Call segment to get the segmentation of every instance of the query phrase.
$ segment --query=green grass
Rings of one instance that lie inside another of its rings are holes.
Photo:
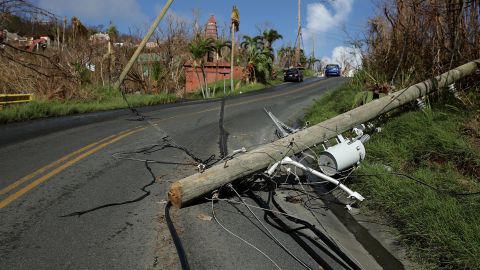
[[[318,123],[333,117],[339,114],[347,111],[351,109],[353,104],[353,99],[360,90],[360,89],[349,84],[345,84],[339,88],[328,92],[323,95],[317,100],[315,102],[313,106],[307,109],[306,114],[306,120],[312,123]]]
[[[455,196],[450,193],[467,193],[480,191],[480,151],[478,141],[480,130],[465,129],[466,123],[471,121],[476,113],[450,101],[452,105],[433,104],[431,109],[424,112],[415,110],[392,114],[382,126],[383,131],[373,135],[371,140],[366,144],[367,156],[357,174],[380,174],[372,177],[360,176],[350,185],[368,198],[361,206],[375,210],[400,231],[402,241],[408,248],[409,253],[423,265],[435,265],[435,268],[448,269],[480,269],[480,203],[480,196]],[[307,113],[306,119],[312,123],[317,123],[349,109],[357,92],[351,85],[347,85],[322,97]],[[407,174],[439,190],[435,190],[420,183],[401,176],[388,175],[390,170]],[[476,135],[478,144],[472,143]]]
[[[93,98],[86,100],[72,100],[68,101],[44,100],[35,100],[29,103],[16,105],[7,106],[0,110],[0,123],[5,123],[55,116],[61,116],[74,114],[124,108],[128,108],[120,93],[112,89],[104,88],[94,90]],[[127,98],[132,107],[145,106],[175,102],[176,98],[174,94],[145,95],[141,94],[128,94]]]
[[[47,117],[59,116],[98,111],[126,108],[128,108],[120,93],[112,88],[94,88],[85,90],[91,92],[91,98],[83,100],[71,100],[67,101],[49,100],[35,100],[29,103],[23,104],[6,106],[0,110],[0,123],[5,123],[21,121]],[[175,102],[177,98],[174,94],[160,94],[156,95],[136,94],[128,94],[127,98],[131,106],[136,107],[155,105]],[[232,93],[230,91],[230,81],[226,81],[226,97],[263,89],[271,86],[280,84],[283,81],[277,80],[271,80],[267,84],[257,83],[243,85]],[[217,88],[215,98],[223,97],[223,81],[216,82]],[[202,95],[200,91],[189,94],[188,98],[193,99],[202,99]],[[212,90],[214,84],[208,85]]]
[[[5,123],[21,121],[47,117],[59,116],[98,111],[126,108],[128,108],[120,93],[112,88],[101,88],[82,89],[91,93],[90,99],[80,100],[59,101],[57,100],[43,100],[39,99],[29,103],[23,104],[6,106],[0,109],[0,123]],[[127,98],[131,106],[136,107],[176,102],[177,98],[174,94],[160,94],[156,95],[136,94],[128,94]],[[231,96],[264,89],[264,88],[280,84],[282,80],[271,80],[267,84],[257,83],[243,85],[232,93],[230,90],[230,81],[226,81],[226,96]],[[223,81],[219,81],[215,83],[217,87],[216,94],[213,98],[223,97]],[[203,99],[200,91],[189,94],[187,98],[194,99]],[[213,90],[214,83],[208,86]],[[239,81],[234,81],[235,84]]]
[[[313,70],[309,69],[305,69],[303,72],[304,77],[309,77],[316,76],[317,72]]]

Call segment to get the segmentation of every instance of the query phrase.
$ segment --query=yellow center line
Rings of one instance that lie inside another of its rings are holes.
[[[128,130],[119,133],[107,137],[101,140],[88,145],[69,154],[33,172],[23,177],[11,184],[4,188],[0,190],[0,195],[3,195],[7,193],[21,185],[31,179],[43,173],[49,169],[69,159],[74,156],[91,148],[103,142],[128,131]]]
[[[84,153],[73,159],[54,169],[45,175],[39,178],[15,193],[0,201],[0,209],[5,207],[15,200],[34,188],[57,174],[70,167],[79,161],[88,156],[123,138],[138,132],[147,128],[148,127],[142,127],[129,131],[129,130],[118,133],[118,134],[107,137],[97,142],[90,144],[67,155],[57,160],[18,180],[6,187],[0,190],[0,195],[6,194],[29,180],[43,173],[49,169],[56,166],[78,154],[84,152]],[[268,96],[262,98],[252,99],[232,104],[226,105],[226,107],[234,107],[245,104],[253,103],[265,100],[292,94],[302,91],[313,86],[311,85],[297,88],[296,90]],[[155,122],[157,123],[172,119],[184,117],[218,110],[217,106],[203,110],[177,115],[165,118]]]
[[[32,182],[18,191],[9,196],[0,202],[0,209],[5,207],[23,195],[54,176],[61,172],[70,167],[79,161],[95,153],[111,144],[112,144],[128,136],[138,132],[145,129],[145,127],[133,130],[118,136],[114,138],[109,141],[104,142],[100,144],[94,148],[86,152],[56,168],[48,173]]]

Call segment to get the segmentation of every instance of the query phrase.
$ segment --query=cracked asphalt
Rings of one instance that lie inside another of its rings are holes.
[[[131,153],[147,146],[164,143],[165,134],[200,159],[206,160],[213,154],[219,157],[242,147],[251,148],[275,139],[273,123],[263,111],[264,106],[286,123],[294,125],[303,115],[304,109],[325,92],[345,82],[343,78],[324,80],[313,78],[301,83],[286,83],[266,90],[225,99],[202,102],[188,102],[140,109],[154,127],[144,121],[138,121],[126,110],[122,110],[40,120],[0,126],[0,264],[2,269],[176,269],[180,267],[177,255],[165,222],[164,212],[168,188],[171,182],[194,173],[196,167],[179,164],[167,164],[163,162],[190,163],[193,159],[183,151],[173,148],[158,151]],[[172,211],[173,220],[184,245],[191,269],[274,269],[274,265],[257,251],[226,233],[211,217],[211,203],[205,201],[191,207]],[[259,225],[246,210],[219,203],[216,210],[219,220],[232,230],[254,243],[285,269],[302,269],[301,265],[290,257],[262,231],[258,229]],[[286,234],[276,231],[275,236],[297,256],[317,270],[318,265]],[[352,246],[368,269],[381,268],[360,244],[351,242]],[[128,153],[128,159],[115,158],[119,152]],[[145,163],[145,159],[162,162]],[[355,237],[344,237],[353,242]]]

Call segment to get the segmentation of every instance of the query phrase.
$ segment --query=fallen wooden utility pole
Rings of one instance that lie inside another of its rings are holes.
[[[214,166],[201,173],[197,173],[173,183],[170,188],[168,195],[173,205],[180,208],[186,205],[193,200],[239,178],[250,175],[263,169],[285,157],[298,153],[348,130],[359,124],[369,121],[384,113],[390,111],[438,89],[442,88],[476,72],[480,65],[480,59],[468,63],[434,78],[430,79],[371,102],[318,124],[271,143],[261,146],[229,161],[226,166],[222,163]]]
[[[119,77],[119,79],[115,82],[114,87],[114,89],[120,89],[121,85],[128,74],[144,48],[158,26],[161,21],[168,10],[173,1],[174,0],[167,0],[166,4],[165,4],[160,13],[150,27],[147,33],[144,37],[132,56],[128,63],[126,65]]]

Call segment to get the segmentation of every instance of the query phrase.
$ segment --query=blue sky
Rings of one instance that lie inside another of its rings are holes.
[[[185,0],[175,0],[170,9],[176,15],[191,21],[193,9],[198,9],[200,13],[200,22],[205,23],[209,16],[213,14],[217,19],[217,24],[221,27],[228,23],[232,6],[236,4],[240,12],[241,22],[239,34],[255,35],[259,33],[259,28],[271,27],[280,32],[285,38],[275,43],[277,48],[284,44],[294,45],[297,33],[297,0],[291,0]],[[349,40],[348,35],[356,37],[364,31],[368,18],[374,14],[374,7],[371,0],[302,0],[303,47],[307,54],[311,53],[313,45],[312,37],[315,37],[315,56],[331,59],[336,49],[345,46],[345,42]],[[41,6],[61,16],[78,16],[86,25],[108,25],[111,20],[123,32],[127,32],[131,29],[136,28],[146,29],[159,12],[166,0],[36,0]]]

